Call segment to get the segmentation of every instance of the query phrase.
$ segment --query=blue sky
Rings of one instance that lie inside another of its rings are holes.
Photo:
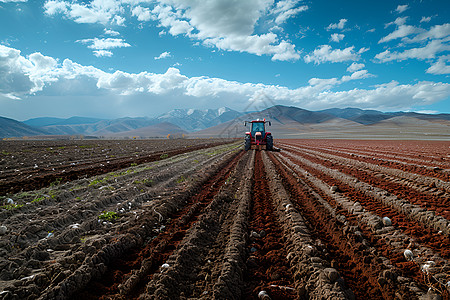
[[[212,0],[111,0],[76,1],[0,0],[0,115],[21,120],[43,116],[61,117],[80,116],[111,118],[130,116],[155,116],[175,108],[217,108],[225,106],[241,111],[278,104],[291,105],[310,110],[353,107],[386,111],[406,111],[450,113],[450,6],[447,1],[382,1]]]

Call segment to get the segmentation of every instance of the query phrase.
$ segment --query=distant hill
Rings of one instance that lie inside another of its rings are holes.
[[[191,132],[200,130],[223,123],[236,118],[242,115],[242,113],[233,110],[226,107],[221,107],[223,108],[215,109],[200,110],[196,109],[175,109],[157,117],[156,119],[160,122],[168,122],[174,124],[178,126],[184,130]]]
[[[72,125],[91,124],[96,123],[103,120],[104,119],[95,118],[81,117],[75,116],[67,119],[50,117],[45,117],[35,118],[24,121],[22,122],[30,126],[39,127],[41,127],[53,125]]]
[[[164,122],[152,125],[129,131],[124,131],[111,134],[105,136],[118,137],[140,137],[144,138],[159,137],[167,137],[169,134],[173,136],[177,136],[188,135],[188,132],[175,125],[168,122]]]
[[[153,120],[146,118],[119,118],[121,119],[106,120],[102,120],[95,123],[86,124],[68,125],[53,125],[41,127],[41,128],[50,133],[56,135],[61,135],[66,134],[71,135],[75,134],[92,135],[106,135],[110,134],[124,131],[128,131],[139,128],[147,126],[154,124]]]
[[[233,119],[243,114],[223,106],[223,108],[202,110],[192,109],[175,109],[159,116],[155,118],[122,118],[109,120],[79,117],[74,117],[66,119],[54,118],[36,118],[25,121],[25,123],[53,135],[74,135],[79,134],[84,135],[107,136],[117,133],[129,131],[161,123],[170,123],[179,127],[184,132],[190,132],[199,130],[214,126]]]
[[[27,136],[44,135],[48,133],[43,130],[37,129],[27,125],[21,122],[8,118],[0,117],[0,138],[18,137]]]
[[[243,137],[249,126],[244,127],[243,120],[265,119],[270,120],[273,125],[266,128],[273,134],[274,138],[370,138],[387,139],[392,138],[415,139],[450,139],[450,114],[429,115],[425,114],[400,112],[386,113],[370,110],[352,109],[332,109],[315,112],[309,111],[295,107],[275,106],[259,112],[247,114],[231,121],[190,134],[191,137]]]
[[[225,107],[217,109],[198,110],[194,109],[175,109],[159,116],[154,118],[122,118],[109,120],[79,117],[74,117],[66,119],[52,118],[37,118],[28,120],[23,123],[11,119],[1,118],[4,125],[0,124],[0,137],[16,137],[38,135],[79,135],[103,137],[159,137],[171,134],[187,134],[191,137],[242,137],[249,127],[244,127],[243,122],[258,119],[271,120],[272,126],[268,128],[276,138],[392,138],[425,139],[450,139],[450,114],[424,114],[412,112],[385,112],[352,108],[339,109],[335,108],[315,112],[296,107],[277,105],[258,112],[242,113]],[[33,124],[46,126],[31,127],[26,124]]]

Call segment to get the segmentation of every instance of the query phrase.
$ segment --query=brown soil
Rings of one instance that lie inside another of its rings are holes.
[[[416,299],[439,297],[449,299],[450,264],[449,175],[448,142],[313,140],[291,140],[275,141],[281,152],[243,151],[241,141],[234,143],[215,140],[181,140],[177,141],[118,141],[10,142],[0,144],[2,169],[0,183],[3,193],[0,215],[1,234],[0,247],[0,299],[260,299],[264,293],[272,299]],[[412,260],[405,259],[404,250],[412,251]]]

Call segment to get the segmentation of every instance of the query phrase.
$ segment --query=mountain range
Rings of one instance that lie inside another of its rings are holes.
[[[110,138],[129,137],[165,137],[169,134],[176,135],[187,135],[191,137],[240,137],[249,129],[244,127],[243,121],[264,118],[271,121],[272,126],[268,128],[276,138],[399,138],[422,139],[450,139],[450,114],[425,114],[409,112],[382,112],[374,110],[365,110],[354,108],[347,108],[343,109],[335,108],[318,111],[310,111],[296,107],[277,105],[260,111],[245,113],[226,108],[200,110],[196,109],[175,109],[154,118],[142,117],[138,118],[100,119],[96,118],[72,117],[67,119],[46,117],[30,119],[22,122],[11,119],[0,117],[0,137],[5,138],[14,137],[48,135],[84,135]]]

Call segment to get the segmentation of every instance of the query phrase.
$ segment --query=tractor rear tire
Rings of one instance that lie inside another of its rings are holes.
[[[266,141],[266,148],[268,151],[272,151],[273,149],[273,139],[272,135],[268,135]]]
[[[245,139],[245,151],[246,151],[250,150],[251,146],[251,140],[249,136],[246,136]]]

